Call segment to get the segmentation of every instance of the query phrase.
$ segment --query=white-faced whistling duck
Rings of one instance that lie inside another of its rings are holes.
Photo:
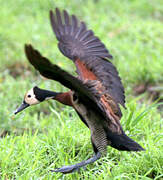
[[[124,89],[117,71],[115,67],[107,58],[112,58],[112,56],[98,37],[95,36],[92,30],[88,30],[84,22],[80,22],[74,15],[70,16],[65,10],[61,13],[57,7],[55,12],[50,11],[50,20],[53,31],[58,41],[58,47],[63,54],[74,62],[78,76],[76,78],[56,65],[51,63],[48,59],[42,56],[39,51],[33,48],[32,45],[25,45],[25,53],[28,60],[42,76],[59,82],[66,87],[70,89],[70,91],[62,93],[63,92],[54,92],[34,87],[26,93],[23,103],[15,112],[15,114],[32,105],[37,104],[45,100],[52,99],[56,100],[66,105],[73,107],[81,119],[91,132],[91,141],[95,155],[89,159],[70,166],[64,166],[54,170],[55,172],[70,173],[86,165],[94,162],[101,157],[102,154],[106,153],[107,147],[109,145],[119,150],[132,151],[139,151],[144,150],[140,145],[128,137],[123,130],[120,124],[120,120],[122,115],[119,105],[125,107],[125,100]]]

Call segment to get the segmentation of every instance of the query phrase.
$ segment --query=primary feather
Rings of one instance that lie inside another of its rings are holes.
[[[65,9],[61,15],[60,11],[56,8],[56,12],[54,14],[51,10],[50,13],[50,18],[52,27],[55,34],[59,42],[58,46],[62,53],[69,58],[73,60],[75,60],[77,56],[78,58],[82,58],[90,56],[96,56],[104,58],[112,58],[105,46],[100,40],[98,37],[94,36],[94,34],[91,30],[87,30],[86,26],[84,22],[79,22],[75,15],[69,16],[66,10],[65,12]]]
[[[62,14],[56,7],[56,10],[53,14],[53,11],[50,11],[50,19],[53,30],[59,42],[58,46],[60,50],[65,56],[69,58],[75,62],[77,59],[84,63],[88,71],[92,71],[105,89],[106,94],[109,94],[117,104],[118,112],[119,116],[121,116],[121,112],[118,103],[125,107],[125,102],[124,89],[117,71],[113,64],[105,58],[113,58],[109,52],[99,38],[95,36],[92,30],[87,30],[86,26],[84,22],[80,22],[74,15],[71,16],[64,10]],[[81,70],[78,66],[77,74],[81,77]]]

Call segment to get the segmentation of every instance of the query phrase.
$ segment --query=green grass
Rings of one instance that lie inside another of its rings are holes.
[[[28,0],[6,1],[0,0],[1,7],[0,14],[0,104],[0,179],[83,179],[112,179],[116,180],[127,179],[163,179],[163,132],[162,128],[163,118],[162,112],[152,105],[146,92],[140,97],[134,97],[133,87],[138,84],[146,83],[157,85],[163,83],[163,67],[162,34],[163,4],[161,0],[140,0],[124,0],[122,1],[100,0],[96,2],[92,0],[88,1],[84,0],[61,1],[43,0]],[[127,109],[122,109],[123,115],[121,122],[126,133],[144,147],[147,151],[138,153],[132,152],[121,152],[109,147],[107,156],[95,163],[89,166],[87,171],[82,170],[78,173],[63,175],[59,173],[53,173],[49,170],[57,168],[63,165],[73,164],[90,157],[93,152],[90,141],[90,132],[80,120],[76,113],[70,108],[53,101],[46,102],[30,108],[16,116],[13,116],[13,112],[21,102],[26,91],[36,85],[42,88],[58,91],[66,91],[67,89],[56,82],[42,79],[39,75],[28,63],[24,55],[24,43],[31,43],[52,61],[73,74],[75,74],[75,68],[71,61],[64,57],[59,51],[57,47],[57,42],[52,32],[49,21],[49,10],[53,8],[58,7],[76,15],[81,19],[87,23],[89,28],[93,29],[95,33],[106,45],[114,57],[113,63],[115,64],[119,72],[126,90],[126,105]]]

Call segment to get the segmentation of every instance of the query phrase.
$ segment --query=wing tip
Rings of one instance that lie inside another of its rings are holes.
[[[30,44],[25,43],[24,47],[26,48],[31,47],[33,46]]]
[[[35,50],[31,44],[25,44],[24,47],[25,53],[27,57],[29,53],[33,51],[35,51]]]
[[[30,44],[25,44],[24,46],[25,54],[27,55],[29,51],[32,47],[32,45]]]
[[[49,14],[50,19],[51,19],[53,15],[53,11],[51,10],[50,9]]]
[[[68,35],[72,38],[74,37],[75,39],[80,41],[80,43],[82,43],[86,45],[86,47],[89,46],[91,41],[95,41],[103,46],[103,51],[101,51],[101,47],[98,49],[96,50],[100,51],[96,54],[96,53],[93,48],[90,48],[91,54],[95,56],[97,56],[103,58],[113,59],[113,57],[109,52],[105,46],[98,37],[95,36],[93,31],[90,29],[88,30],[86,26],[85,22],[81,21],[79,21],[77,17],[74,15],[69,15],[69,13],[65,10],[62,11],[58,9],[60,8],[55,8],[54,10],[50,10],[49,15],[50,13],[50,20],[52,27],[54,34],[55,32],[56,37],[59,41],[63,41],[63,37],[64,35]],[[64,52],[63,54],[65,55]],[[80,24],[78,23],[80,22]],[[88,54],[89,56],[89,53]]]
[[[56,13],[59,13],[60,15],[60,11],[59,8],[55,8]]]
[[[63,13],[68,15],[68,13],[64,8]]]

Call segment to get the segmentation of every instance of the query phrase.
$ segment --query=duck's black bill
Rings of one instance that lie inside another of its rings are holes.
[[[23,102],[17,109],[14,113],[15,115],[25,109],[31,105],[27,104],[24,100]]]

